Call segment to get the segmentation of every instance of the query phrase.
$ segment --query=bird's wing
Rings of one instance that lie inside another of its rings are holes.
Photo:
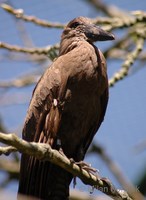
[[[32,141],[39,142],[47,143],[51,145],[51,146],[56,145],[56,139],[58,128],[59,128],[62,111],[61,101],[65,92],[67,83],[67,73],[61,73],[60,71],[64,64],[63,62],[58,62],[58,58],[47,70],[39,81],[34,90],[27,114],[23,130],[23,139],[24,139],[30,142]],[[44,183],[40,180],[42,177],[42,181],[45,177],[48,181],[47,175],[49,178],[49,171],[51,166],[49,162],[41,162],[34,158],[28,155],[23,154],[21,160],[20,178],[19,185],[19,193],[34,195],[38,195],[39,191],[43,191],[42,187],[45,187]],[[37,185],[41,187],[37,188]]]
[[[59,101],[61,97],[58,96],[65,91],[67,77],[63,76],[62,75],[59,71],[60,67],[59,69],[55,61],[47,70],[41,78],[35,88],[33,92],[33,94],[29,107],[25,121],[24,127],[23,130],[23,139],[30,141],[49,143],[51,145],[53,144],[53,140],[56,136],[57,131],[59,127],[60,120],[61,114],[61,105]]]

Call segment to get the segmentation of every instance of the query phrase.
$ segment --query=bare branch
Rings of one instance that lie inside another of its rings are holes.
[[[42,143],[28,142],[19,138],[14,134],[13,133],[9,134],[0,133],[0,142],[12,146],[22,153],[28,154],[37,158],[38,159],[43,160],[47,160],[57,165],[58,165],[74,175],[74,176],[78,176],[85,184],[88,184],[108,195],[112,197],[113,199],[117,200],[123,199],[123,196],[127,195],[125,199],[125,196],[124,199],[132,200],[131,199],[125,191],[123,191],[121,196],[121,191],[116,189],[113,185],[108,179],[104,178],[100,178],[94,175],[87,172],[86,170],[82,169],[77,165],[71,162],[67,157],[63,156],[56,150],[51,149],[50,145]]]
[[[52,23],[45,20],[40,19],[34,16],[31,16],[25,15],[23,9],[15,9],[11,6],[6,4],[2,4],[1,7],[6,11],[13,15],[17,18],[22,19],[25,21],[30,22],[32,22],[36,24],[44,27],[53,28],[64,28],[65,25],[60,23]]]
[[[33,54],[43,54],[47,55],[51,52],[49,51],[58,50],[59,46],[58,44],[51,46],[50,45],[45,47],[39,48],[38,47],[34,48],[30,48],[22,47],[15,45],[11,45],[7,43],[1,42],[0,43],[0,48],[3,48],[8,50],[11,51],[26,53]]]

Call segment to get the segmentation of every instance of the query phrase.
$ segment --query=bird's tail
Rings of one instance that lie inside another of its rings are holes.
[[[26,155],[22,155],[21,166],[20,173],[20,177],[18,193],[21,194],[28,196],[32,196],[40,199],[47,200],[68,200],[69,198],[69,186],[72,179],[72,175],[63,169],[47,161],[40,161]]]

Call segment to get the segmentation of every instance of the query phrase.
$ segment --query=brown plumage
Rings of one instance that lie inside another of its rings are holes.
[[[50,144],[54,149],[62,148],[64,153],[68,158],[72,158],[76,161],[80,161],[84,159],[84,156],[95,134],[103,121],[108,101],[108,84],[105,60],[100,50],[92,43],[96,41],[113,40],[114,36],[111,34],[104,31],[98,27],[90,23],[88,19],[83,17],[78,17],[70,22],[63,31],[60,46],[59,56],[46,71],[39,81],[34,90],[27,114],[23,131],[23,140],[46,143]],[[69,185],[72,179],[72,175],[61,168],[49,162],[44,161],[40,161],[30,156],[22,154],[21,163],[19,189],[18,193],[37,197],[46,200],[67,200],[69,195]]]

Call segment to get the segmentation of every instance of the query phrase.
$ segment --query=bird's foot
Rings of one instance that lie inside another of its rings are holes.
[[[80,168],[85,170],[89,173],[93,174],[94,175],[98,175],[96,174],[100,172],[96,169],[92,167],[91,168],[91,164],[89,164],[83,161],[75,162],[71,157],[70,161],[75,164],[77,164]]]
[[[100,172],[98,170],[92,167],[91,168],[91,164],[89,164],[83,161],[80,161],[75,163],[75,164],[79,165],[81,168],[94,175],[98,172]]]
[[[91,167],[91,164],[89,164],[83,161],[79,161],[79,162],[74,161],[74,159],[72,158],[70,158],[71,163],[76,164],[82,169],[86,170],[87,172],[92,174],[97,177],[98,180],[99,178],[97,173],[99,173],[99,170],[95,169],[96,168]],[[73,186],[75,189],[76,183],[76,177],[74,177],[73,180]],[[92,192],[94,189],[93,188],[95,187],[92,187]],[[91,190],[90,192],[92,193]]]

